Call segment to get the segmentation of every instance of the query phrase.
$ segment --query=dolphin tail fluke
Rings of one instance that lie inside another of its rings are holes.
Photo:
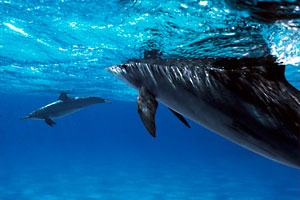
[[[156,137],[155,132],[156,132],[155,117],[156,111],[158,106],[158,102],[156,101],[154,96],[143,87],[141,89],[140,87],[139,94],[137,100],[137,109],[141,119],[144,125],[150,134],[154,137]]]
[[[180,114],[170,108],[168,109],[182,122],[189,128],[192,128],[190,126],[184,117]]]
[[[53,125],[57,124],[49,118],[46,118],[45,121],[45,123],[52,127],[53,127]]]
[[[29,119],[30,117],[31,116],[26,116],[19,119],[22,120]]]

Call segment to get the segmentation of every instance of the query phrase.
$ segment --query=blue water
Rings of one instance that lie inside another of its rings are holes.
[[[107,73],[104,68],[143,56],[144,50],[159,49],[164,57],[242,57],[274,55],[279,63],[287,65],[286,77],[291,84],[300,90],[300,40],[299,21],[289,21],[270,23],[262,23],[252,19],[247,11],[234,9],[222,1],[143,1],[116,0],[108,1],[20,1],[0,0],[0,175],[0,200],[113,200],[117,199],[160,200],[170,199],[241,200],[298,200],[300,195],[300,182],[299,171],[267,159],[234,144],[190,121],[191,129],[187,128],[161,104],[158,109],[156,118],[157,128],[157,138],[152,138],[144,127],[137,113],[135,103],[137,92]],[[99,96],[110,100],[113,104],[99,104],[62,118],[54,120],[57,124],[54,128],[41,121],[31,120],[20,121],[19,118],[38,108],[56,100],[61,91],[66,91],[72,96]]]

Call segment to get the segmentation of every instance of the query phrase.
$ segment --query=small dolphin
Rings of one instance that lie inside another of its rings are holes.
[[[27,116],[19,119],[23,120],[31,118],[34,119],[40,119],[45,120],[45,121],[48,125],[52,126],[57,123],[51,120],[53,119],[51,118],[58,118],[63,116],[74,112],[94,104],[107,102],[105,103],[112,103],[104,99],[96,97],[70,97],[64,92],[62,92],[59,97],[56,101],[38,109],[32,112]]]
[[[276,161],[296,168],[300,168],[299,155],[299,116],[300,110],[299,91],[287,82],[284,76],[285,66],[276,64],[275,59],[270,56],[258,58],[214,58],[192,59],[146,59],[136,60],[120,65],[110,67],[106,70],[140,92],[137,101],[138,112],[145,126],[152,136],[155,137],[155,113],[158,105],[157,100],[169,107],[176,116],[188,126],[183,115],[218,134],[252,151]]]

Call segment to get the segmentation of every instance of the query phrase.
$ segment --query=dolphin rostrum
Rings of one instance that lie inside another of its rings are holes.
[[[284,76],[285,66],[277,64],[274,57],[249,58],[220,58],[186,59],[144,59],[136,60],[120,65],[112,66],[106,70],[135,89],[139,90],[138,103],[138,112],[145,126],[151,135],[155,137],[155,114],[158,100],[170,108],[172,112],[188,126],[183,115],[218,134],[248,149],[278,162],[294,167],[299,168],[299,114],[300,110],[299,91],[287,82]]]
[[[64,92],[62,92],[59,97],[56,101],[38,109],[30,113],[28,116],[21,118],[21,120],[32,118],[33,119],[40,119],[45,120],[45,121],[48,125],[52,126],[57,123],[51,120],[54,118],[58,118],[63,116],[74,112],[94,104],[107,102],[105,103],[110,103],[110,102],[104,99],[96,97],[70,97]]]

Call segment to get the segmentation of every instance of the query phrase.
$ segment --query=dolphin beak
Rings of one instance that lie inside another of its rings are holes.
[[[104,100],[105,103],[111,104],[113,103],[107,100]]]
[[[113,75],[118,78],[120,78],[121,74],[123,71],[119,65],[116,65],[106,68],[106,72],[107,71]]]
[[[30,116],[28,116],[20,118],[20,120],[23,120],[31,118]]]
[[[117,78],[126,83],[130,84],[126,79],[124,76],[125,74],[126,76],[127,72],[125,68],[121,67],[121,65],[116,65],[106,68],[106,72],[107,71]]]
[[[115,66],[107,67],[106,70],[107,71],[112,74],[113,74],[117,73],[116,74],[120,73],[121,69],[119,65],[113,65]]]

